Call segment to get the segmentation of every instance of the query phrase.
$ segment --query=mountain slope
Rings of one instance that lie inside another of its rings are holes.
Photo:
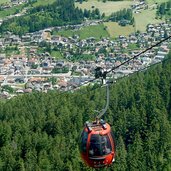
[[[88,87],[74,93],[65,94],[61,95],[57,92],[50,92],[46,94],[40,93],[36,93],[20,96],[0,104],[0,170],[53,170],[92,170],[83,165],[79,155],[78,144],[79,136],[82,130],[85,121],[94,118],[94,109],[101,110],[105,103],[105,90]],[[143,170],[170,170],[171,168],[171,93],[171,53],[168,61],[151,68],[143,73],[139,73],[121,80],[110,87],[110,106],[105,116],[105,120],[110,123],[115,134],[117,146],[117,153],[116,162],[107,170]]]
[[[44,29],[48,27],[58,26],[70,24],[77,24],[83,21],[83,12],[74,6],[74,1],[72,0],[57,0],[52,4],[44,5],[35,7],[28,10],[27,14],[19,17],[15,17],[4,21],[0,27],[0,32],[2,33],[6,31],[9,31],[19,35],[21,35],[25,33],[30,32],[38,31]]]

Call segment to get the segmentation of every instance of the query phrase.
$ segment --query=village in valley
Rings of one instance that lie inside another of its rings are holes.
[[[49,90],[59,90],[64,91],[69,90],[83,84],[88,81],[94,78],[94,71],[96,67],[101,67],[107,71],[138,54],[147,48],[155,44],[165,38],[171,35],[171,24],[167,21],[155,24],[148,24],[145,32],[136,31],[128,36],[121,35],[114,39],[107,37],[102,37],[98,40],[94,37],[88,37],[85,39],[80,39],[80,36],[76,34],[68,37],[52,33],[67,29],[76,30],[80,30],[85,27],[93,25],[99,25],[103,23],[102,19],[93,21],[87,21],[81,24],[49,28],[20,36],[12,33],[8,31],[0,36],[0,90],[1,88],[0,97],[8,99],[17,95],[18,94],[30,93],[34,91],[39,91],[46,92]],[[114,71],[114,73],[107,75],[113,79],[127,75],[143,69],[143,68],[162,61],[169,52],[169,41],[167,41],[141,55],[134,60]],[[92,58],[75,60],[76,55],[92,57]],[[60,54],[63,57],[54,56],[51,52],[52,49]],[[8,54],[12,48],[13,53]]]

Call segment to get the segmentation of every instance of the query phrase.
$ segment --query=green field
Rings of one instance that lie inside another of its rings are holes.
[[[52,50],[51,55],[51,56],[56,58],[57,59],[62,59],[63,58],[62,54],[58,51]]]
[[[146,31],[146,26],[149,24],[154,24],[163,22],[164,20],[154,18],[156,17],[156,9],[147,9],[149,10],[144,10],[140,12],[142,13],[134,14],[135,22],[135,27],[131,26],[122,27],[117,24],[118,23],[111,22],[107,22],[106,21],[105,26],[107,26],[107,30],[112,38],[117,37],[119,35],[124,35],[126,36],[133,32],[137,31],[138,30],[142,32]]]
[[[112,22],[106,23],[104,24],[107,26],[107,30],[112,38],[122,34],[123,35],[128,35],[136,30],[138,30],[143,32],[146,30],[146,26],[149,24],[153,24],[162,22],[162,20],[159,20],[155,19],[156,15],[156,9],[152,9],[150,8],[146,10],[142,10],[141,13],[135,14],[134,13],[135,21],[135,28],[131,26],[122,27],[117,24]],[[107,16],[111,14],[112,13],[124,8],[129,8],[131,4],[136,3],[132,1],[122,1],[114,2],[108,1],[105,3],[104,4],[101,0],[100,2],[97,0],[90,0],[87,2],[83,2],[82,4],[78,3],[75,5],[82,9],[91,9],[98,8],[102,14],[104,12]],[[169,0],[146,0],[147,3],[149,3],[149,5],[151,5],[157,2],[158,3],[160,3],[168,1]],[[94,6],[94,8],[91,7]],[[148,7],[153,7],[151,6]]]
[[[71,37],[75,34],[79,34],[78,33],[77,31],[67,30],[63,30],[58,32],[53,32],[53,35],[60,35],[66,37]]]
[[[23,4],[18,6],[17,6],[1,11],[0,12],[0,18],[4,18],[4,17],[12,15],[18,13],[21,9],[22,11],[22,9],[24,5]]]
[[[55,0],[36,0],[38,1],[33,4],[34,7],[42,5],[47,6],[45,5],[51,4],[55,2]]]
[[[105,3],[101,2],[103,1],[94,0],[90,0],[87,2],[83,2],[82,4],[78,3],[75,3],[77,7],[82,8],[80,9],[84,9],[91,10],[97,8],[99,9],[101,13],[105,13],[106,16],[108,16],[112,13],[120,10],[126,8],[130,8],[130,5],[133,4],[133,1],[118,1],[116,2],[108,1]],[[91,7],[95,6],[94,7],[94,8]]]
[[[161,23],[162,21],[163,20],[159,20],[155,19],[156,15],[156,9],[154,10],[148,9],[150,10],[145,10],[140,13],[136,14],[134,14],[135,20],[135,24],[136,30],[142,31],[142,32],[146,31],[146,26],[149,24]]]
[[[22,5],[16,6],[13,7],[2,11],[0,11],[0,18],[4,18],[4,17],[12,15],[19,12],[22,8],[24,5],[23,3]],[[46,5],[45,6],[49,4],[53,4],[51,3],[55,2],[55,0],[39,0],[33,4],[34,7],[42,5]],[[0,0],[1,1],[0,4],[2,4],[4,2],[9,2],[9,0]]]
[[[145,1],[149,4],[153,4],[158,3],[159,4],[164,2],[168,2],[170,0],[147,0]]]
[[[120,35],[128,36],[129,34],[135,31],[134,27],[129,25],[130,26],[126,26],[124,27],[117,24],[119,23],[113,22],[105,22],[104,25],[107,26],[107,30],[109,33],[111,38],[115,38],[119,36]]]
[[[0,0],[0,4],[4,4],[5,3],[10,2],[10,0]]]
[[[106,32],[105,27],[102,23],[101,25],[89,26],[83,28],[77,31],[69,30],[68,30],[57,32],[55,34],[63,36],[68,37],[75,35],[79,35],[80,37],[80,39],[85,39],[89,37],[93,37],[97,39],[98,40],[102,37],[109,37],[109,35],[107,31]]]

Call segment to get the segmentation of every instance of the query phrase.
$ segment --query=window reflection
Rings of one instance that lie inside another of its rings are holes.
[[[112,150],[109,138],[107,135],[102,136],[98,134],[99,135],[92,135],[90,140],[89,155],[90,157],[97,156],[101,156],[109,154]]]

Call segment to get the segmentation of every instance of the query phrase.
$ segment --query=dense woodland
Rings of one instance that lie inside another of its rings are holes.
[[[168,2],[164,2],[159,5],[158,7],[157,14],[161,16],[165,15],[169,17],[167,18],[170,18],[171,12],[171,1],[169,0]]]
[[[75,92],[69,93],[63,93],[52,91],[46,94],[37,92],[26,95],[22,95],[0,103],[0,170],[5,171],[31,171],[35,170],[47,171],[51,170],[64,171],[87,171],[92,169],[86,167],[82,162],[80,157],[78,145],[79,137],[85,121],[93,119],[95,115],[95,110],[101,110],[105,104],[105,89],[99,88],[97,85],[93,87],[87,87]],[[168,60],[145,71],[119,80],[115,84],[110,86],[110,104],[104,119],[111,124],[116,140],[117,147],[116,152],[116,161],[108,170],[122,171],[127,170],[133,171],[138,170],[142,171],[149,170],[153,170],[164,171],[171,170],[171,52]]]
[[[131,9],[124,9],[113,13],[109,16],[109,20],[110,20],[114,22],[119,22],[120,25],[125,26],[127,24],[132,24],[130,25],[134,24],[134,19],[133,14]]]
[[[2,33],[6,31],[10,31],[18,35],[20,35],[24,34],[28,32],[33,32],[41,30],[49,27],[58,26],[77,24],[81,23],[85,18],[92,19],[99,19],[105,15],[100,15],[100,11],[97,9],[93,9],[92,11],[88,10],[81,11],[83,10],[76,8],[75,9],[74,0],[56,0],[53,4],[45,6],[40,6],[33,8],[29,9],[27,14],[23,16],[17,17],[12,18],[5,21],[3,23],[0,27],[0,32]]]

